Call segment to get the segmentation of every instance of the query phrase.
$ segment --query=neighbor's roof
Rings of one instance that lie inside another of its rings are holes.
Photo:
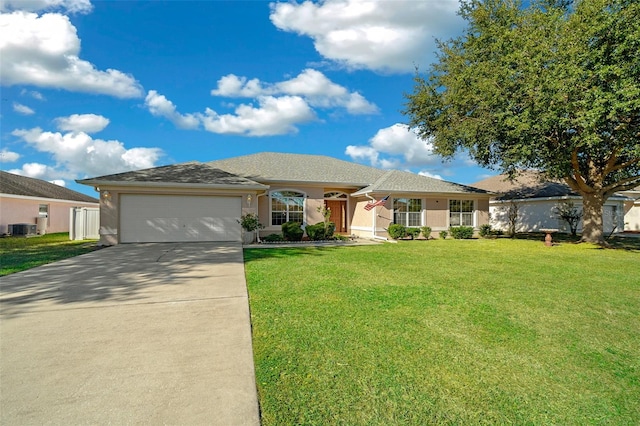
[[[54,199],[92,203],[99,203],[98,199],[89,196],[43,180],[17,175],[0,170],[0,193],[5,194]]]
[[[580,197],[581,195],[572,189],[564,182],[557,180],[547,180],[541,172],[533,170],[523,170],[513,181],[509,180],[507,175],[503,174],[491,177],[472,184],[471,186],[500,194],[494,199],[499,200],[563,197],[570,196]],[[620,194],[615,194],[614,197],[625,197]]]
[[[359,190],[351,195],[362,195],[366,193],[382,193],[386,192],[393,193],[422,193],[426,192],[437,193],[458,193],[487,194],[487,191],[480,189],[446,181],[399,170],[391,170],[387,172],[373,184]]]
[[[250,179],[262,182],[285,182],[308,183],[319,183],[350,186],[365,186],[373,183],[383,175],[386,171],[326,156],[266,152],[255,154],[214,161],[207,163],[210,165]]]
[[[247,189],[265,189],[265,186],[254,181],[211,166],[205,163],[193,162],[183,163],[121,173],[80,180],[76,182],[88,185],[119,185],[128,186],[141,184],[154,186],[173,185],[195,185],[225,187],[230,186],[241,186]]]

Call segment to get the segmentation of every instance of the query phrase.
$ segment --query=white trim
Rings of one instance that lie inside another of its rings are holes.
[[[72,203],[76,203],[93,204],[97,206],[100,204],[99,201],[91,202],[93,201],[83,201],[75,200],[59,199],[39,197],[20,195],[9,194],[1,193],[0,197],[9,198],[21,199],[39,201],[57,202]]]
[[[272,201],[273,199],[271,194],[275,192],[284,192],[288,191],[303,194],[303,198],[302,215],[303,213],[302,222],[302,226],[306,225],[307,221],[307,213],[306,211],[307,203],[306,203],[308,196],[306,192],[298,189],[292,188],[279,188],[277,189],[273,189],[268,191],[267,195],[269,208],[268,228],[277,227],[281,229],[281,225],[274,225],[272,222]]]
[[[417,212],[404,212],[406,215],[407,223],[406,227],[410,228],[421,227],[425,226],[426,222],[425,218],[426,214],[426,203],[425,198],[416,198],[404,197],[401,196],[392,198],[391,213],[392,218],[390,222],[395,223],[395,211],[394,204],[396,200],[402,199],[409,200],[413,199],[421,201],[420,218],[420,225],[415,226],[411,225],[408,225],[408,214]]]
[[[474,229],[477,228],[477,218],[478,212],[477,203],[478,199],[467,199],[449,198],[447,201],[447,221],[448,227],[451,227],[450,218],[451,218],[450,201],[454,200],[455,201],[473,201],[473,209],[472,214],[473,224],[472,226]],[[458,225],[461,226],[469,226],[467,225]]]

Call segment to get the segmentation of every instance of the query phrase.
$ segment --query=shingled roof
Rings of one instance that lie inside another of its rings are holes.
[[[372,184],[383,175],[386,171],[326,156],[315,155],[265,152],[209,162],[210,165],[250,179],[266,182],[322,183],[328,185],[363,186]]]
[[[78,183],[90,185],[125,184],[168,185],[182,184],[187,185],[220,186],[240,186],[253,189],[262,189],[267,187],[249,179],[219,169],[211,166],[205,163],[195,162],[188,162],[179,164],[163,166],[152,168],[109,175],[102,176],[83,180],[78,180]]]
[[[13,174],[4,171],[0,171],[0,193],[5,194],[24,196],[82,202],[93,203],[99,203],[98,199],[89,196],[42,180]]]
[[[426,192],[439,193],[458,193],[487,194],[487,191],[480,189],[446,181],[399,170],[389,170],[374,183],[356,192],[352,195],[361,195],[367,193],[382,193],[386,192],[393,193],[422,193]]]

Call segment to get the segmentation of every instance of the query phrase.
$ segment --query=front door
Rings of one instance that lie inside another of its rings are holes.
[[[331,210],[330,221],[334,223],[336,227],[335,231],[338,232],[343,233],[347,232],[347,227],[346,200],[325,200],[325,206]]]

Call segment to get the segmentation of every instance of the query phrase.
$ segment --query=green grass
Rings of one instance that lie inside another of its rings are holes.
[[[263,425],[302,424],[314,425],[541,424],[585,425],[590,424],[640,425],[640,246],[625,242],[627,250],[600,249],[592,245],[563,243],[549,249],[540,241],[498,239],[494,240],[419,241],[360,247],[253,249],[245,250],[246,270],[250,298],[256,371]]]
[[[42,236],[29,238],[13,237],[0,238],[0,276],[2,276],[21,271],[45,264],[72,257],[93,251],[97,249],[96,240],[70,241],[68,233],[55,233]]]

